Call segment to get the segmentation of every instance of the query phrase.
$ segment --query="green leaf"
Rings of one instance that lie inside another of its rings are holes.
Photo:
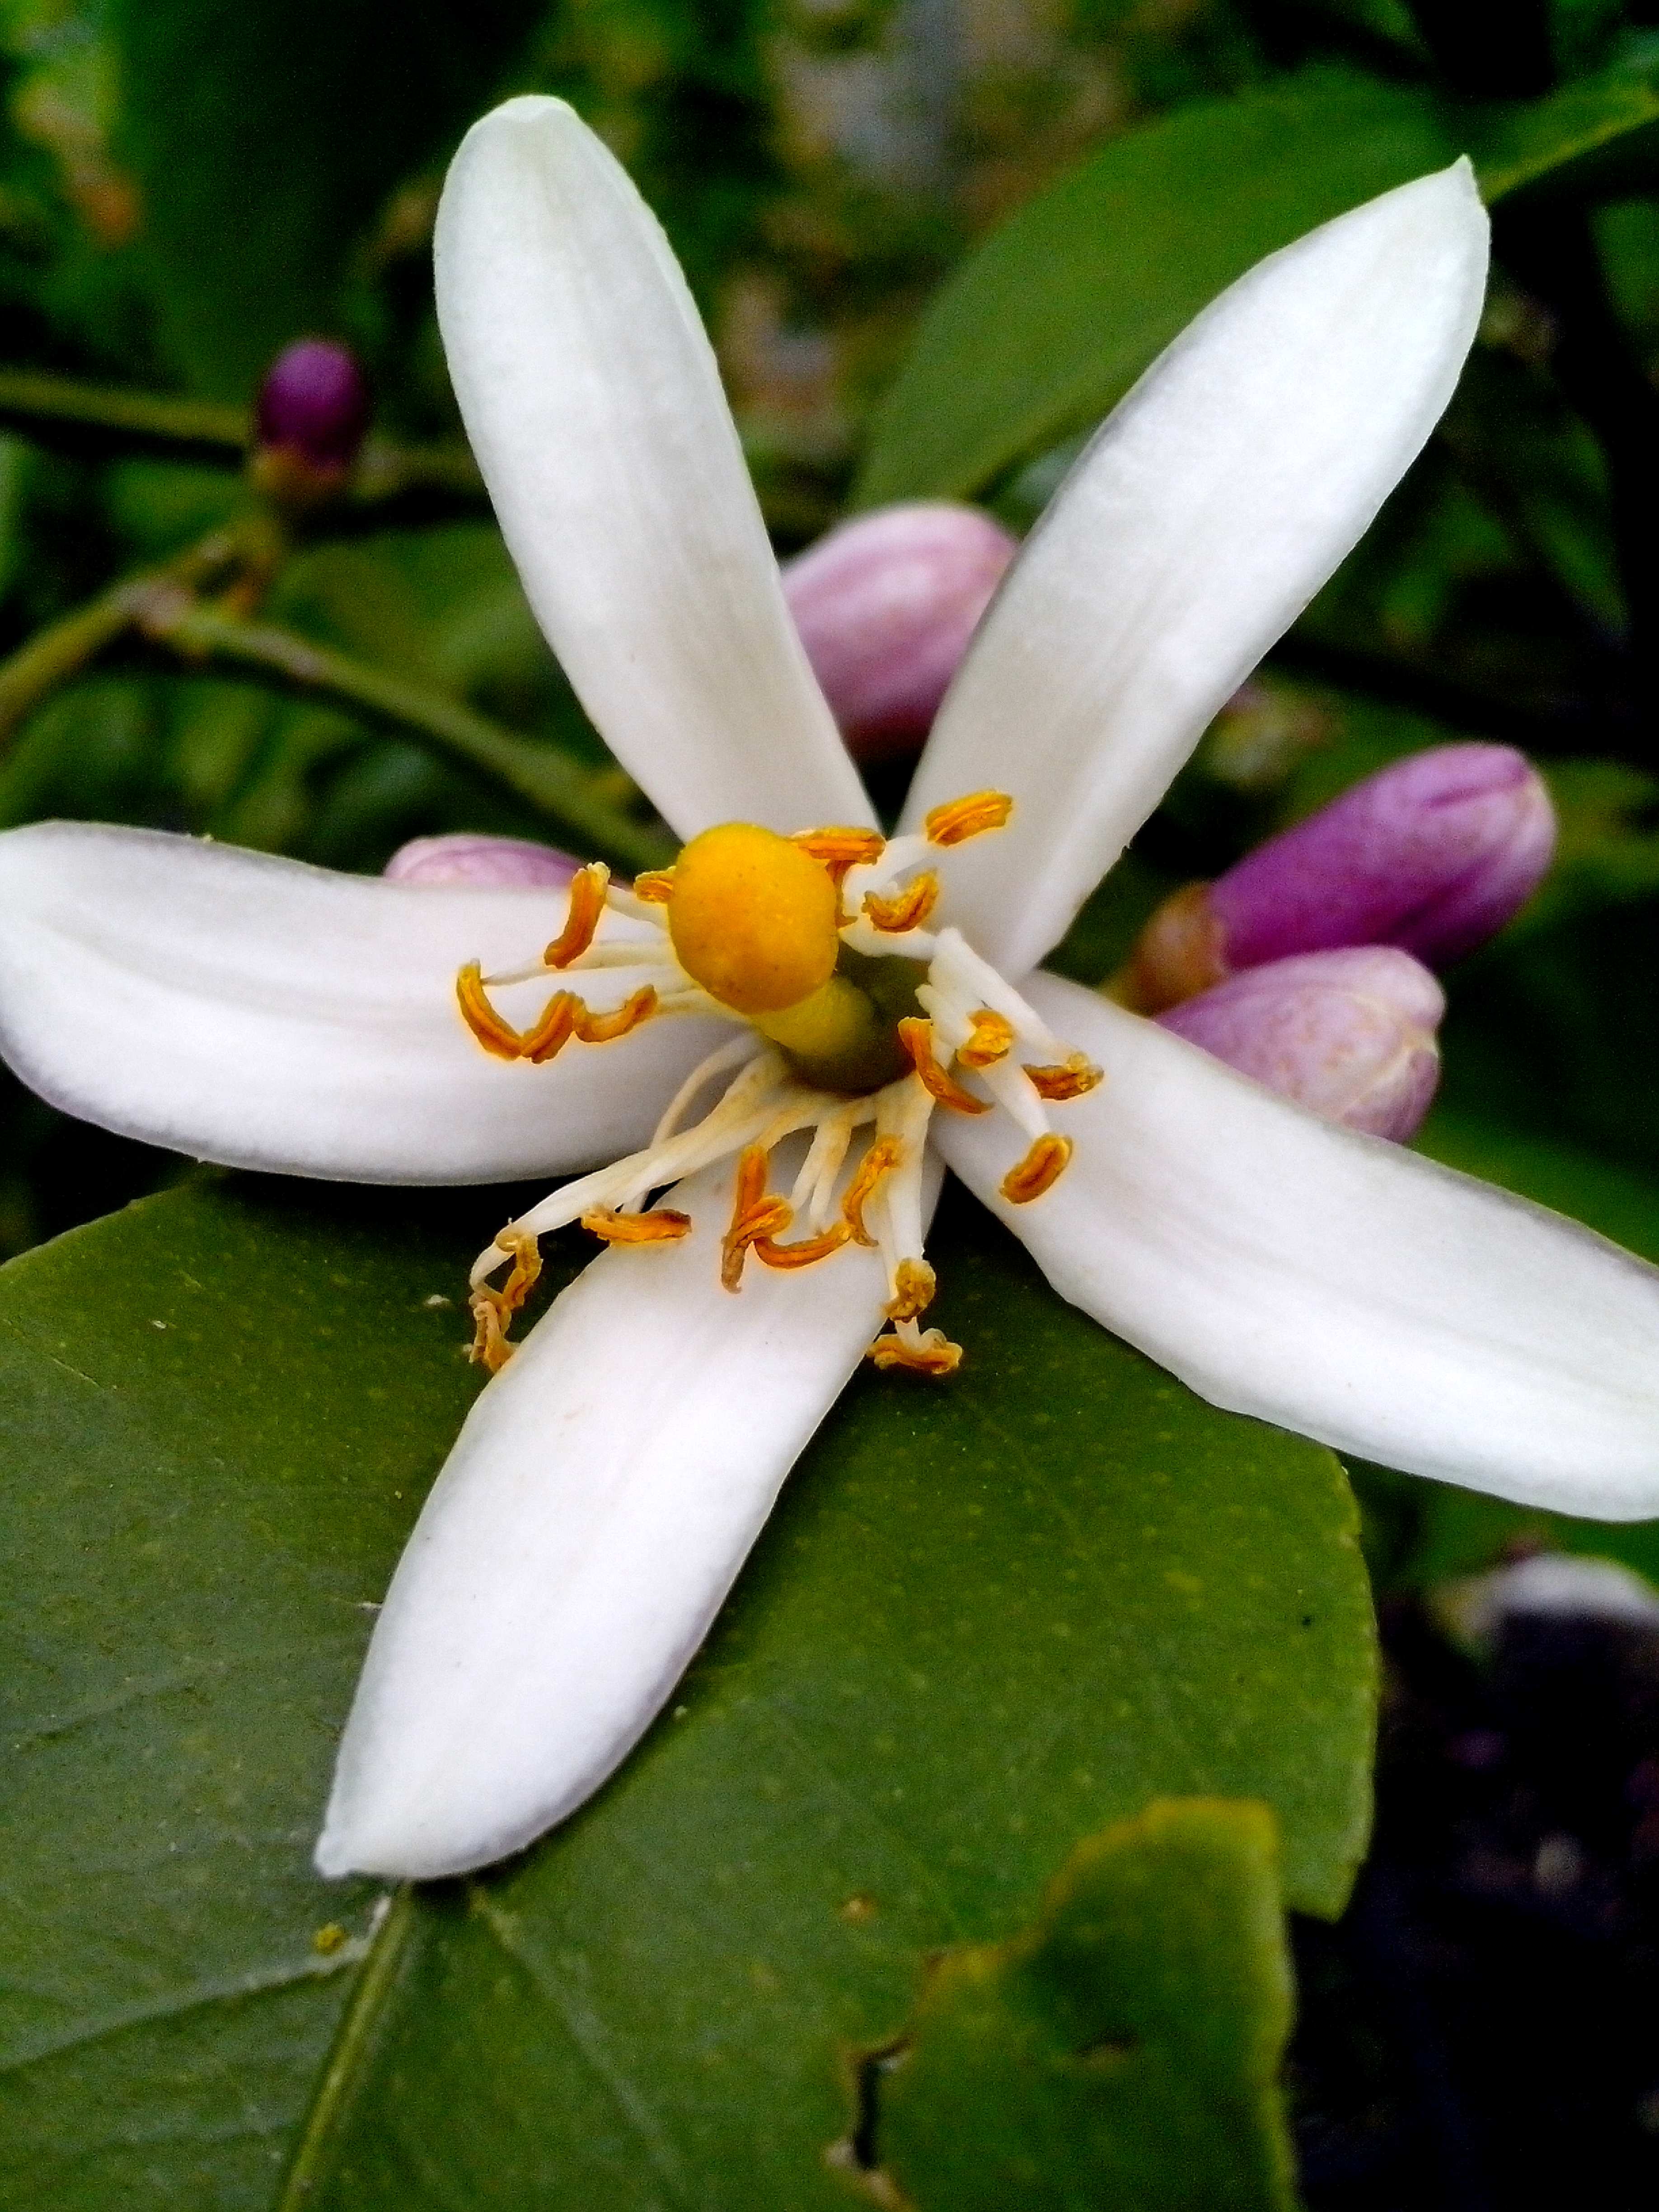
[[[1659,144],[1659,92],[1646,74],[1625,70],[1578,82],[1539,101],[1449,110],[1424,91],[1316,73],[1182,109],[1115,140],[1024,205],[963,264],[933,301],[906,365],[880,412],[856,490],[857,503],[982,493],[1013,466],[1101,418],[1200,308],[1259,259],[1364,200],[1470,152],[1488,203],[1526,189],[1618,191],[1650,171]]]
[[[289,2203],[422,2205],[806,2205],[839,2187],[821,2154],[848,2124],[837,2052],[892,2033],[931,1948],[1008,1936],[1076,1840],[1165,1795],[1255,1797],[1284,1834],[1286,1896],[1316,1911],[1340,1910],[1366,1829],[1373,1695],[1372,1625],[1346,1485],[1326,1451],[1209,1407],[1051,1296],[1015,1246],[963,1200],[935,1237],[946,1314],[969,1359],[946,1389],[860,1376],[797,1471],[712,1640],[647,1741],[598,1800],[537,1850],[492,1880],[425,1892],[386,1920],[325,2081]],[[459,1348],[465,1266],[505,1197],[364,1197],[239,1179],[171,1192],[26,1256],[0,1275],[0,1435],[14,1605],[0,1673],[20,1740],[1,1939],[0,2138],[15,2197],[46,2212],[85,2203],[258,2205],[339,2014],[345,1979],[313,1940],[331,1922],[362,1937],[375,1893],[313,1881],[307,1857],[374,1603],[477,1383]],[[586,1254],[550,1253],[556,1286]]]
[[[123,147],[141,185],[160,308],[173,351],[198,388],[222,398],[246,398],[275,350],[307,331],[337,328],[347,262],[392,188],[415,168],[444,159],[544,12],[532,0],[414,0],[391,14],[374,0],[287,0],[280,6],[241,0],[113,0],[113,26],[120,64]]]
[[[1279,2212],[1294,2202],[1278,2075],[1291,2016],[1291,1977],[1278,1897],[1272,1816],[1256,1804],[1168,1800],[1079,1847],[1049,1891],[1035,1928],[1003,1943],[947,1952],[931,1973],[903,2039],[867,2065],[868,2124],[856,2151],[920,2212],[1161,2212],[1185,2204],[1215,2212]]]
[[[1466,138],[1480,173],[1482,193],[1490,204],[1521,191],[1545,187],[1553,193],[1642,188],[1651,184],[1654,159],[1659,152],[1659,86],[1650,70],[1620,68],[1577,80],[1537,100],[1496,106],[1466,118]]]
[[[862,506],[914,496],[973,495],[1018,462],[1103,415],[1200,308],[1264,255],[1378,192],[1448,162],[1457,150],[1428,96],[1411,90],[1316,77],[1186,108],[1117,139],[1026,204],[961,266],[933,301],[908,362],[879,416],[855,495]]]

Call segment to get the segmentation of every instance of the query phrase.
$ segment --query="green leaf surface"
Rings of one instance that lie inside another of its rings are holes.
[[[1271,1816],[1258,1804],[1167,1800],[1079,1846],[1050,1889],[1036,1926],[1004,1943],[947,1952],[931,1972],[904,2038],[866,2067],[867,2124],[854,2150],[918,2212],[1149,2212],[1199,2205],[1207,2212],[1286,2212],[1294,2197],[1278,2078],[1291,2014],[1291,1976],[1276,1883],[1276,1841]]]
[[[1375,195],[1470,153],[1489,203],[1524,189],[1621,189],[1654,157],[1659,131],[1659,93],[1645,75],[1626,70],[1582,81],[1539,101],[1449,110],[1420,90],[1316,72],[1176,111],[1113,141],[1025,204],[957,270],[930,305],[907,363],[880,412],[856,490],[858,503],[982,493],[1014,465],[1101,418],[1196,312],[1260,258]]]
[[[387,195],[411,170],[445,158],[543,13],[532,0],[416,0],[391,12],[370,0],[290,0],[282,8],[246,5],[243,0],[116,0],[112,12],[120,69],[123,147],[143,188],[146,242],[156,270],[159,304],[173,351],[198,388],[222,398],[246,399],[273,352],[293,337],[338,326],[341,286],[349,258]]]
[[[1483,195],[1490,204],[1522,191],[1546,186],[1551,192],[1636,188],[1652,182],[1652,166],[1659,149],[1659,84],[1650,70],[1620,69],[1576,80],[1539,100],[1495,106],[1466,118],[1466,131],[1480,173]]]
[[[1427,95],[1381,85],[1319,79],[1191,106],[1115,140],[1026,204],[962,264],[933,301],[906,365],[879,415],[855,495],[862,506],[910,496],[973,495],[1015,464],[1104,414],[1200,307],[1261,257],[1376,193],[1445,163],[1455,151]]]
[[[642,1748],[588,1810],[497,1878],[422,1893],[384,1923],[310,2124],[288,2204],[763,2206],[839,2201],[822,2152],[848,2124],[840,2052],[902,2022],[927,1950],[1009,1936],[1077,1839],[1166,1794],[1261,1798],[1281,1826],[1288,1897],[1316,1911],[1339,1910],[1366,1830],[1373,1692],[1370,1607],[1346,1484],[1324,1450],[1209,1407],[1050,1295],[1016,1248],[963,1200],[936,1237],[947,1317],[970,1357],[947,1389],[861,1375],[802,1463],[711,1642]],[[465,1267],[502,1198],[378,1198],[238,1179],[175,1190],[25,1256],[0,1275],[0,1403],[12,1605],[1,1672],[16,1744],[0,1936],[0,2197],[42,2209],[265,2204],[341,2008],[377,1892],[316,1882],[307,1853],[374,1604],[477,1383],[459,1351]],[[555,1285],[586,1255],[551,1253]]]

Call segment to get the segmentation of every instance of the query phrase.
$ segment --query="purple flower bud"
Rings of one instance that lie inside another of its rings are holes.
[[[386,879],[427,885],[466,884],[485,887],[563,887],[568,884],[584,864],[562,851],[527,841],[469,833],[417,838],[404,844],[391,857],[383,872]]]
[[[1432,1101],[1440,1073],[1436,1031],[1446,1003],[1436,979],[1411,956],[1392,948],[1377,946],[1334,950],[1291,957],[1247,970],[1157,1017],[1160,1024],[1279,1093],[1331,1121],[1401,1142],[1415,1133]]]
[[[256,404],[255,466],[271,477],[288,472],[331,489],[342,482],[355,462],[369,426],[370,405],[367,386],[354,355],[343,345],[326,340],[306,339],[289,346],[274,360],[261,386]]]
[[[851,752],[865,759],[915,750],[924,738],[986,606],[1018,549],[1016,540],[988,515],[969,507],[944,501],[896,504],[842,524],[783,568],[784,592],[810,659]]]
[[[1503,745],[1467,742],[1413,755],[1360,782],[1312,817],[1255,849],[1209,888],[1208,909],[1219,926],[1219,951],[1227,969],[1237,970],[1291,955],[1346,945],[1393,945],[1437,967],[1448,964],[1488,939],[1519,909],[1542,878],[1554,850],[1555,819],[1547,789],[1524,756]]]

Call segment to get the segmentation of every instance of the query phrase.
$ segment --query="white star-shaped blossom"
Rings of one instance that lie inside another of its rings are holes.
[[[1359,538],[1449,400],[1481,311],[1488,229],[1466,163],[1376,199],[1262,263],[1218,300],[1158,362],[1088,447],[1004,583],[939,714],[899,834],[968,793],[1010,793],[1007,826],[949,854],[937,918],[1105,1081],[1058,1109],[1074,1150],[1060,1180],[1029,1204],[1003,1195],[1029,1139],[1004,1114],[933,1115],[924,1211],[947,1164],[1022,1238],[1056,1290],[1213,1401],[1370,1459],[1573,1512],[1632,1518],[1659,1510],[1659,1274],[1571,1223],[1289,1105],[1168,1032],[1037,968],[1221,706]],[[676,1242],[611,1245],[564,1291],[477,1401],[393,1577],[347,1728],[317,1863],[326,1874],[448,1875],[519,1848],[589,1796],[639,1739],[710,1626],[787,1472],[876,1334],[891,1297],[890,1254],[850,1241],[808,1269],[750,1267],[735,1297],[719,1283],[733,1167],[723,1158],[662,1200],[691,1224]],[[455,1010],[457,970],[511,975],[565,917],[546,890],[400,885],[153,833],[54,823],[0,837],[0,1043],[25,1080],[70,1113],[234,1166],[386,1182],[469,1182],[590,1169],[645,1146],[690,1072],[735,1034],[714,1008],[515,1066],[481,1051]],[[526,98],[477,125],[451,170],[437,231],[439,308],[456,392],[532,605],[597,727],[683,838],[734,821],[790,833],[875,819],[794,635],[708,342],[662,233],[613,159],[564,106]],[[546,975],[489,987],[504,1023],[533,1035]],[[626,997],[628,915],[607,921],[602,980]]]

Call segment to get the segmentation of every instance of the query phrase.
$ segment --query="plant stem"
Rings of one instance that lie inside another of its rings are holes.
[[[184,655],[214,659],[273,674],[308,691],[322,694],[426,739],[452,757],[480,769],[533,806],[546,821],[589,852],[635,872],[665,865],[675,848],[663,832],[635,822],[595,790],[593,777],[556,750],[509,732],[459,701],[332,650],[273,624],[251,622],[203,605],[180,587],[167,585],[152,590],[137,619],[143,632]]]
[[[28,370],[0,368],[0,423],[26,430],[46,425],[88,432],[127,446],[155,446],[238,459],[247,444],[251,421],[246,410],[236,406],[93,384]]]
[[[126,583],[121,583],[40,631],[0,667],[0,744],[3,744],[44,699],[80,670],[132,624],[136,612]]]

